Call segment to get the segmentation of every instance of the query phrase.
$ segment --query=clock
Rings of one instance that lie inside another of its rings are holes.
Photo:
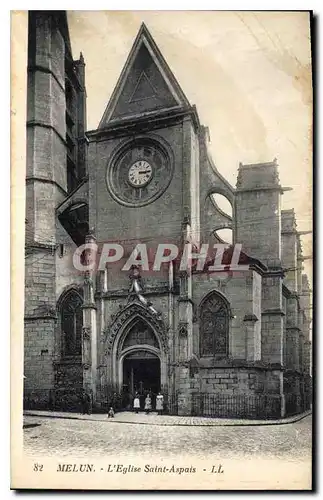
[[[107,186],[110,193],[117,202],[123,205],[131,207],[140,207],[152,202],[161,196],[169,186],[173,173],[173,156],[170,147],[160,138],[156,139],[151,137],[143,136],[130,141],[126,141],[112,156],[107,169]]]
[[[153,174],[153,170],[151,165],[145,160],[138,160],[129,168],[128,177],[129,183],[134,187],[138,187],[140,188],[146,185],[151,179]]]

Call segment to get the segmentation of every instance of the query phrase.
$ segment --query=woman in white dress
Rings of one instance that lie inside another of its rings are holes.
[[[146,414],[149,414],[150,410],[151,412],[152,407],[152,403],[151,399],[150,394],[147,394],[146,398],[145,399],[145,408]]]
[[[133,404],[133,406],[135,413],[138,413],[140,409],[140,399],[138,393],[136,393]]]
[[[164,403],[164,399],[163,395],[159,392],[156,398],[156,410],[158,413],[158,415],[161,415],[163,411]]]

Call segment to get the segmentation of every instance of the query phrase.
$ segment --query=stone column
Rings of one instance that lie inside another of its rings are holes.
[[[174,323],[175,317],[175,307],[174,284],[174,268],[173,261],[169,263],[168,279],[169,283],[168,284],[169,291],[168,296],[168,344],[169,350],[167,372],[167,376],[168,392],[173,393],[175,389],[175,374],[174,365],[176,357],[176,335]]]
[[[284,391],[284,377],[283,372],[280,372],[279,374],[280,386],[279,393],[280,391],[281,409],[281,418],[284,418],[286,413],[286,403]]]
[[[299,327],[298,308],[298,296],[295,294],[291,294],[287,301],[287,320],[286,324],[287,340],[288,343],[287,348],[290,353],[291,369],[298,371],[300,367],[299,360],[299,352],[300,348],[299,343],[299,338],[301,331]]]
[[[179,391],[178,396],[178,415],[191,415],[192,407],[192,396],[190,388],[191,384],[190,383],[190,372],[188,364],[182,362],[178,369],[178,387]]]
[[[96,404],[96,389],[97,367],[97,336],[96,313],[96,307],[94,299],[94,271],[86,271],[84,279],[84,292],[83,315],[83,348],[82,353],[83,375],[83,384],[85,389],[92,392],[93,404]],[[86,243],[95,243],[95,239],[93,235],[88,235],[86,238]],[[89,262],[91,258],[91,251],[88,251],[87,258]]]
[[[303,269],[304,271],[303,263],[304,259],[303,257],[301,243],[301,239],[299,234],[297,234],[297,288],[296,290],[299,295],[303,294],[302,293],[303,281],[302,274]]]
[[[288,352],[289,364],[288,368],[297,371],[300,369],[299,360],[299,340],[300,333],[298,327],[286,327],[287,341],[287,346]]]
[[[193,337],[192,333],[193,325],[193,314],[192,293],[191,289],[192,285],[191,281],[192,279],[190,271],[183,271],[180,275],[180,295],[178,301],[178,322],[179,320],[178,327],[178,356],[181,361],[187,361],[192,357],[193,351]]]
[[[296,220],[294,210],[285,210],[281,211],[282,223],[282,265],[285,270],[284,284],[293,292],[297,290],[297,241]]]
[[[190,271],[182,271],[180,277],[180,296],[178,300],[178,309],[179,313],[178,318],[178,327],[177,334],[178,342],[177,357],[179,364],[177,372],[177,387],[179,392],[178,397],[178,411],[180,415],[191,415],[191,397],[189,362],[192,356],[193,350],[193,337],[192,333],[193,327],[193,309],[191,297],[191,276]]]
[[[304,371],[306,376],[307,376],[311,375],[311,342],[309,341],[304,341]]]

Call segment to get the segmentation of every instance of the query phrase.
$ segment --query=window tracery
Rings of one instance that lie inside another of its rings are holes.
[[[83,300],[80,294],[77,291],[73,290],[68,292],[62,301],[60,310],[61,316],[62,347],[62,353],[63,357],[78,356],[82,355],[82,337],[83,315],[82,306]]]
[[[229,314],[228,307],[224,299],[218,294],[214,292],[207,296],[202,303],[200,309],[200,352],[201,356],[214,356],[221,355],[226,356],[228,349],[229,319]]]
[[[126,337],[123,343],[123,349],[136,345],[140,345],[144,344],[153,346],[154,347],[159,348],[158,342],[156,337],[154,333],[150,327],[143,321],[139,320],[132,327]]]

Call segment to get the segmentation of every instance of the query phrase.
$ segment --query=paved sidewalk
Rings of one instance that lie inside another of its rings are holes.
[[[114,418],[110,418],[105,414],[98,414],[84,415],[76,413],[31,410],[24,410],[24,416],[36,416],[46,418],[57,418],[79,420],[101,421],[123,423],[151,425],[166,426],[252,426],[275,425],[293,423],[312,413],[310,411],[287,418],[278,420],[258,420],[236,419],[226,419],[190,416],[182,416],[160,415],[154,412],[148,415],[141,413],[137,414],[130,412],[122,412],[116,413]]]

